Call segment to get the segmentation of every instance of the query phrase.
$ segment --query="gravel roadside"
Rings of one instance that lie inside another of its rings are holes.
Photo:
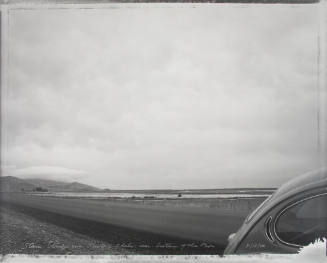
[[[1,207],[0,220],[0,228],[1,232],[0,245],[0,253],[3,254],[17,253],[22,254],[108,254],[112,255],[117,254],[131,254],[131,250],[127,251],[121,247],[114,247],[110,244],[101,240],[94,239],[86,235],[80,234],[50,223],[42,221],[18,211],[10,209],[5,207]]]

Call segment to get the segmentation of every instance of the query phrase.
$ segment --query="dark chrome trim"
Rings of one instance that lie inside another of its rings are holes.
[[[274,238],[271,232],[271,231],[270,227],[271,229],[272,216],[269,216],[266,221],[265,224],[265,235],[268,240],[272,242],[274,242]]]

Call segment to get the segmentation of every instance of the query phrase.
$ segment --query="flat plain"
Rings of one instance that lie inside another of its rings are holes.
[[[175,198],[165,199],[144,197],[120,198],[100,198],[60,197],[54,197],[23,194],[4,194],[1,203],[1,219],[0,224],[2,236],[0,247],[2,254],[14,254],[18,253],[31,254],[183,254],[222,254],[227,242],[227,238],[230,233],[237,231],[247,215],[257,207],[265,198],[259,195],[248,198]]]

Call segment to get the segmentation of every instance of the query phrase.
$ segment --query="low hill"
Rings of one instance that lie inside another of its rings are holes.
[[[95,187],[80,183],[76,182],[72,182],[72,183],[67,184],[62,187],[61,190],[62,191],[79,192],[94,192],[101,191],[103,190]]]
[[[22,179],[11,176],[7,176],[3,177],[0,177],[0,190],[3,192],[13,192],[32,191],[34,188],[35,190],[35,185],[32,184]]]
[[[94,192],[101,191],[103,190],[92,186],[76,182],[66,182],[54,180],[42,179],[36,178],[32,178],[34,179],[25,179],[25,182],[26,181],[40,187],[45,188],[52,192]]]
[[[0,177],[0,188],[2,192],[15,192],[28,191],[32,191],[36,189],[46,189],[51,192],[94,192],[103,191],[103,190],[95,187],[80,183],[76,182],[65,182],[53,180],[35,178],[31,179],[21,179],[16,177],[10,176],[6,176],[4,177]]]
[[[23,179],[27,182],[32,184],[36,186],[44,187],[49,189],[54,188],[58,188],[63,187],[69,183],[65,182],[46,179],[33,178],[31,179]]]

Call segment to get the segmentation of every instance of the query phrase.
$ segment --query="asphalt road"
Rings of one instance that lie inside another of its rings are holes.
[[[34,196],[22,194],[6,194],[2,196],[2,200],[6,202],[32,208],[91,221],[113,225],[121,227],[174,237],[213,243],[223,245],[227,243],[228,234],[235,232],[240,226],[244,220],[244,216],[223,212],[213,208],[185,207],[168,207],[108,201],[77,199],[66,199],[62,198]]]

